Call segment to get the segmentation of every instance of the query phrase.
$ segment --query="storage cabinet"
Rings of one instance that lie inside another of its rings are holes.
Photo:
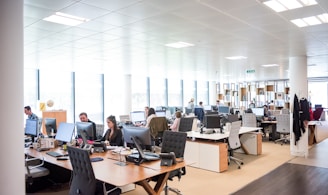
[[[197,140],[195,141],[189,141],[189,139],[186,143],[185,154],[185,159],[188,161],[193,162],[190,166],[207,170],[217,172],[222,172],[227,170],[228,168],[228,147],[226,143],[216,143]]]

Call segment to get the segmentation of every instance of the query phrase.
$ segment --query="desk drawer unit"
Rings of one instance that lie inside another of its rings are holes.
[[[227,170],[228,168],[228,153],[227,144],[225,143],[210,142],[202,141],[192,141],[188,140],[186,144],[185,155],[185,159],[194,163],[190,165],[190,166],[207,170],[217,172],[222,172]]]

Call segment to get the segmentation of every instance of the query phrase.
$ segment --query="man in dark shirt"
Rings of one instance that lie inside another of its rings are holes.
[[[38,120],[38,116],[32,112],[31,107],[29,106],[25,106],[24,108],[24,112],[28,117],[28,119]]]
[[[87,113],[83,112],[79,114],[79,117],[81,122],[87,122],[92,123],[93,129],[93,139],[95,140],[97,139],[96,130],[96,124],[92,121],[89,119],[88,118]]]

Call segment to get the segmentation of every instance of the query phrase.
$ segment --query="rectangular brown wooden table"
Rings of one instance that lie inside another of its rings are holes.
[[[148,162],[145,162],[139,165],[129,162],[127,162],[125,166],[121,166],[117,164],[119,158],[119,154],[113,154],[112,151],[108,151],[104,153],[93,153],[90,158],[99,157],[103,158],[103,161],[93,162],[92,163],[93,168],[96,179],[119,187],[127,185],[133,183],[140,185],[146,190],[148,194],[159,195],[162,191],[171,171],[184,167],[188,164],[184,161],[169,167],[165,166],[160,166],[160,160]],[[69,160],[59,160],[45,153],[49,151],[38,152],[36,149],[25,149],[25,154],[42,159],[46,162],[62,167],[69,170],[73,170],[71,164]],[[157,176],[156,184],[153,189],[149,183],[150,179],[155,176]],[[54,149],[49,150],[64,154],[68,153],[58,148]]]

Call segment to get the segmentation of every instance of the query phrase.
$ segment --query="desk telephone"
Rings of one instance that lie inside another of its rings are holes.
[[[175,153],[173,152],[169,152],[171,153],[161,153],[159,154],[161,159],[161,164],[159,165],[164,166],[171,166],[177,163]]]

